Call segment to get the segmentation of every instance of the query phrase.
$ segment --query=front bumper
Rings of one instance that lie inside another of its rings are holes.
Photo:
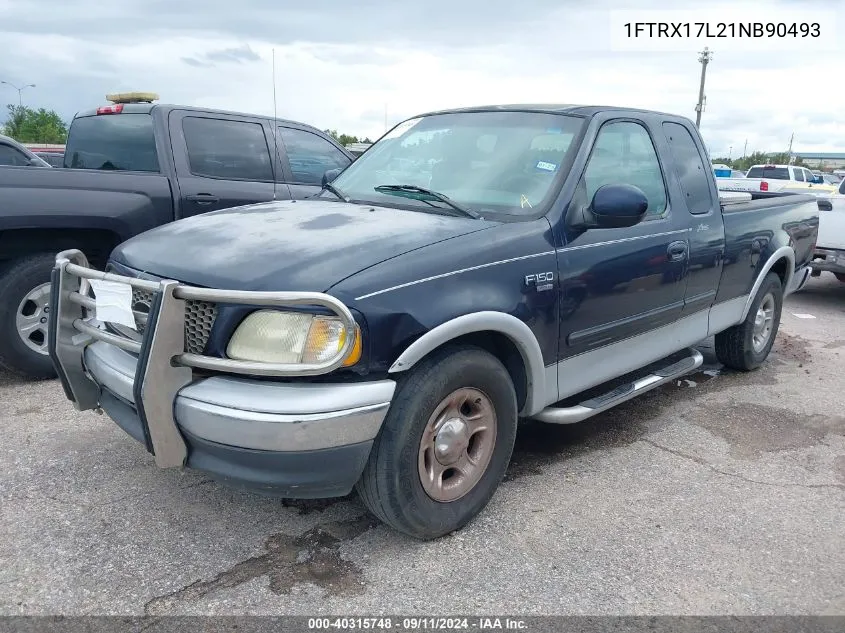
[[[173,293],[175,282],[161,282],[140,344],[130,344],[103,330],[85,310],[91,308],[80,274],[90,274],[60,255],[54,274],[49,348],[66,393],[79,410],[101,408],[128,434],[146,446],[161,467],[188,467],[198,469],[236,486],[287,497],[328,497],[348,494],[359,477],[392,398],[396,383],[390,380],[345,383],[285,382],[257,378],[244,368],[236,368],[242,375],[196,375],[188,364],[192,356],[184,353],[184,319],[177,318],[180,299]],[[110,274],[107,280],[128,280]],[[239,292],[238,302],[246,298]],[[275,374],[284,375],[284,367]]]

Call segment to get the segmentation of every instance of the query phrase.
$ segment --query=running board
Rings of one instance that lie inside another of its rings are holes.
[[[700,367],[703,363],[703,356],[698,350],[690,348],[689,356],[665,366],[653,369],[645,376],[619,386],[605,393],[581,402],[573,406],[563,407],[548,407],[531,417],[547,423],[564,424],[577,423],[638,396],[645,392],[677,379]]]

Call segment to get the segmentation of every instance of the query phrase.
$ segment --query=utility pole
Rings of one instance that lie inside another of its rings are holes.
[[[787,164],[792,164],[792,151],[794,136],[794,130],[790,138],[787,154]]]
[[[18,91],[19,99],[19,107],[22,107],[22,98],[21,94],[23,90],[29,87],[36,87],[35,84],[29,84],[19,87],[9,82],[5,81],[0,81],[0,84],[4,84],[9,86]]]
[[[732,154],[732,146],[729,146],[729,151],[728,158],[730,161]]]
[[[745,141],[742,158],[745,158],[747,151],[747,138]]]
[[[696,111],[696,127],[700,127],[701,116],[706,98],[704,93],[706,70],[708,64],[712,58],[712,52],[706,46],[703,51],[700,52],[698,60],[702,65],[700,85],[699,96],[698,102],[695,109]]]

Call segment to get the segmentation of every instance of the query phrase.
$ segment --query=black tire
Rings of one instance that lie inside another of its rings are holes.
[[[42,284],[50,282],[51,272],[55,263],[55,254],[39,253],[8,262],[0,272],[0,367],[19,375],[36,379],[48,379],[56,376],[52,362],[48,355],[37,352],[26,345],[17,330],[16,317],[20,304],[29,292]]]
[[[484,350],[470,346],[456,346],[438,351],[422,361],[399,382],[393,401],[356,489],[363,502],[376,517],[397,530],[421,540],[433,539],[457,530],[466,525],[486,506],[505,474],[513,449],[517,425],[517,402],[513,383],[506,369],[499,360]],[[431,416],[449,394],[464,388],[476,389],[484,393],[495,412],[496,430],[489,463],[477,483],[460,498],[446,502],[434,500],[424,489],[418,468],[421,442]]]
[[[750,307],[747,317],[743,322],[720,333],[715,336],[715,350],[718,360],[727,367],[742,371],[750,371],[759,367],[767,358],[777,335],[783,304],[783,292],[781,280],[775,273],[768,273]],[[773,304],[772,323],[765,343],[762,347],[754,348],[755,325],[758,311],[766,298],[771,297]]]

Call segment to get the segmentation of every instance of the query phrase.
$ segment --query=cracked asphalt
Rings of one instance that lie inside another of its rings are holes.
[[[698,373],[573,427],[524,423],[506,479],[484,513],[462,531],[428,544],[411,540],[371,520],[354,495],[340,500],[280,501],[229,490],[197,473],[158,470],[150,456],[107,418],[74,410],[55,381],[32,383],[0,373],[0,426],[3,430],[0,473],[0,615],[328,614],[734,614],[845,615],[845,287],[826,273],[786,301],[778,341],[765,367],[745,375],[722,370],[711,358]]]

